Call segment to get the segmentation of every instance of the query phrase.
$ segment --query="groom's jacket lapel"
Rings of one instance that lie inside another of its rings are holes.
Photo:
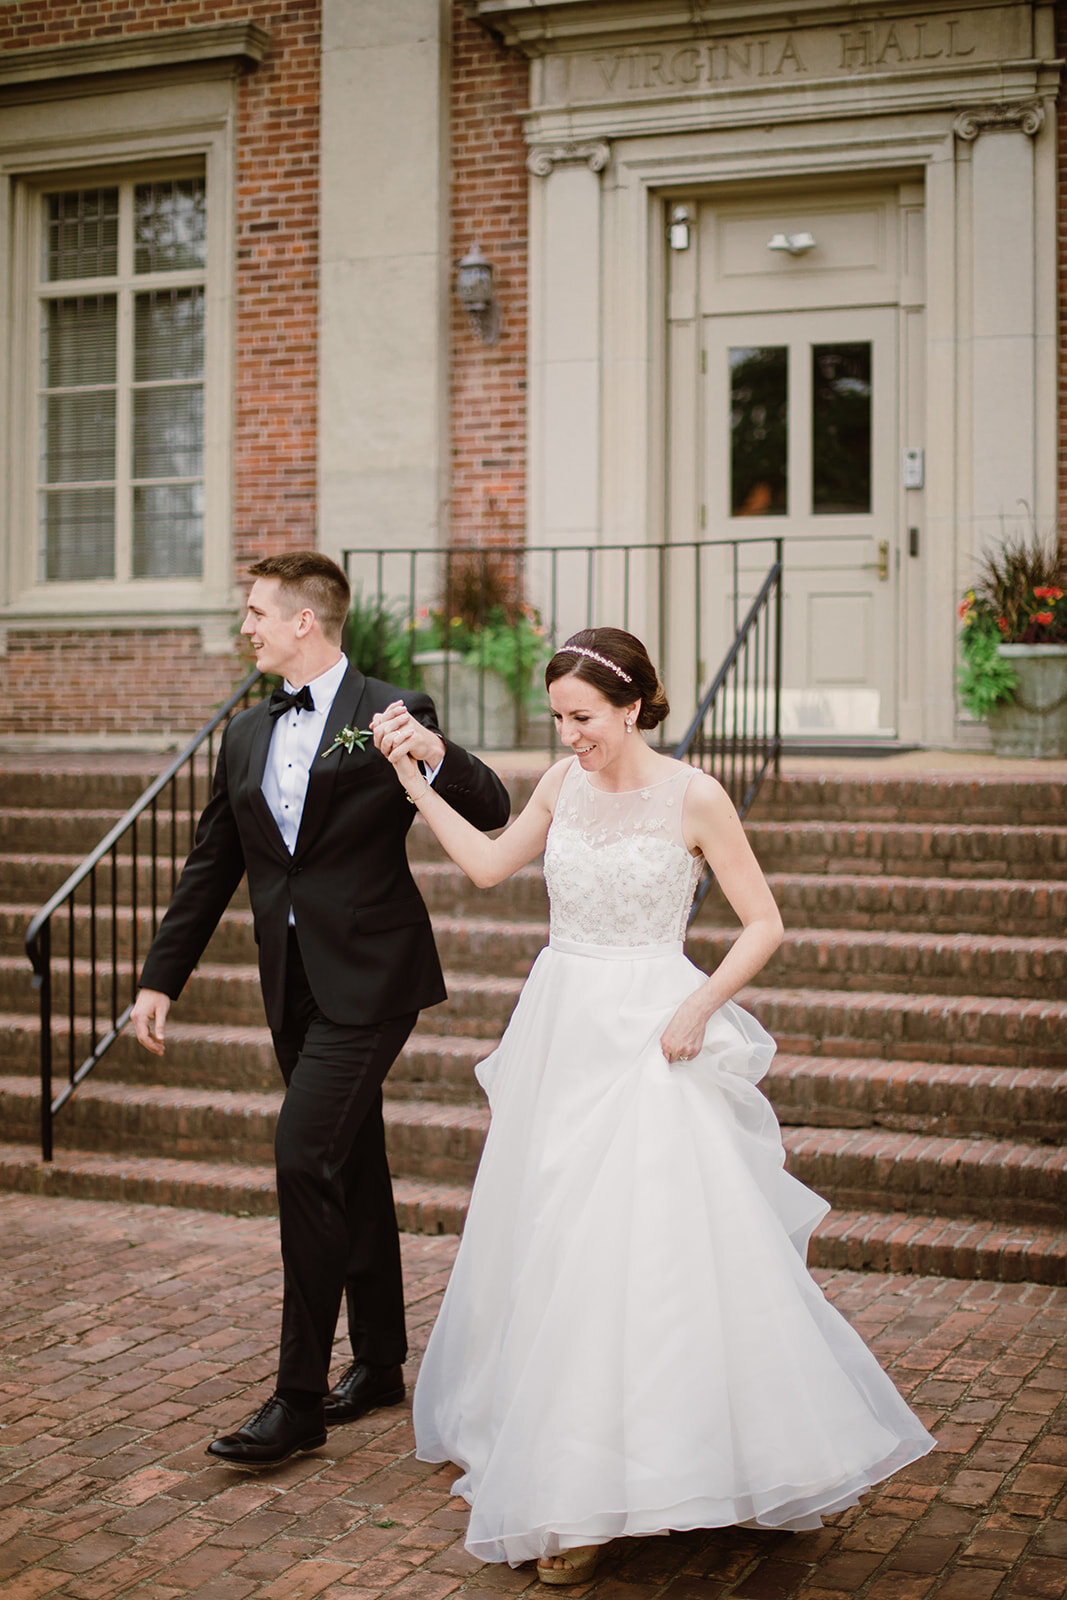
[[[367,764],[375,758],[369,747],[361,751],[357,746],[349,753],[342,745],[331,751],[341,729],[347,726],[359,728],[358,718],[366,683],[365,675],[350,666],[341,682],[326,720],[325,728],[310,769],[307,789],[294,852],[294,859],[315,838],[328,812],[336,781],[342,765]]]
[[[250,808],[270,848],[288,862],[289,854],[262,790],[262,783],[275,720],[267,712],[267,701],[262,701],[261,712],[256,721],[249,753],[247,772],[247,791]]]

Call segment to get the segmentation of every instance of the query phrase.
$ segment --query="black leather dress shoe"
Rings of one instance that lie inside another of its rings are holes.
[[[307,1411],[297,1411],[275,1394],[235,1433],[219,1437],[207,1447],[207,1454],[226,1465],[243,1468],[263,1468],[280,1464],[294,1455],[311,1451],[325,1444],[327,1437],[321,1404]]]
[[[324,1400],[324,1417],[328,1426],[356,1420],[376,1408],[401,1403],[406,1395],[401,1366],[372,1366],[356,1360],[345,1371]]]

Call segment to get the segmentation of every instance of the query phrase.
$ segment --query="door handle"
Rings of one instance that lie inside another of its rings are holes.
[[[866,563],[862,565],[860,570],[872,570],[877,572],[879,581],[884,582],[888,581],[889,571],[889,542],[886,538],[878,542],[878,560],[874,563]]]

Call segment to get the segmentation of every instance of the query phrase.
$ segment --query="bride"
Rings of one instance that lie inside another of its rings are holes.
[[[374,720],[374,738],[447,853],[483,888],[498,883],[543,852],[551,910],[550,945],[539,954],[499,1047],[477,1070],[493,1114],[457,1259],[415,1390],[417,1456],[462,1468],[454,1490],[471,1504],[467,1549],[483,1561],[536,1562],[541,1582],[570,1585],[591,1577],[600,1549],[612,1538],[745,1523],[771,1529],[810,1529],[934,1445],[855,1332],[825,1299],[804,1266],[808,1237],[829,1206],[787,1173],[777,1120],[756,1084],[773,1058],[774,1042],[732,998],[763,966],[783,937],[779,913],[726,792],[711,776],[654,751],[640,735],[667,716],[667,700],[643,645],[629,633],[606,626],[574,634],[545,669],[552,712],[562,743],[574,753],[544,774],[522,814],[495,840],[470,827],[434,790],[408,753],[415,728],[400,702]],[[739,917],[742,931],[710,977],[681,953],[688,911],[706,862]]]

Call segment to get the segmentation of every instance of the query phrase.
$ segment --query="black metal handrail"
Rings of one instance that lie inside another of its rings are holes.
[[[149,812],[147,907],[153,937],[160,918],[160,859],[169,866],[169,893],[173,892],[181,861],[193,843],[197,818],[208,796],[215,762],[215,734],[239,706],[247,705],[261,679],[257,668],[248,676],[168,767],[156,778],[29,923],[25,943],[40,998],[41,1158],[52,1160],[54,1118],[120,1034],[129,1017],[137,989],[140,854],[138,844],[138,821]],[[58,958],[66,964],[67,1062],[66,1085],[52,1098],[55,1043],[53,1036],[53,919],[66,908],[66,952]],[[119,846],[128,837],[129,884],[129,964],[122,958],[120,934]],[[105,871],[110,880],[102,899],[110,901],[110,927],[101,929],[102,911],[99,878]],[[78,1021],[88,1021],[89,1053],[78,1063]],[[79,1006],[79,961],[88,965],[88,987],[83,1006]],[[87,913],[87,942],[79,955],[78,925],[81,910]],[[101,1005],[101,965],[110,968],[108,993]],[[169,788],[169,811],[163,813],[162,842],[159,797]],[[197,757],[203,750],[206,785],[197,781]],[[77,894],[85,884],[88,900],[84,908],[77,905]],[[120,1003],[127,978],[130,998],[124,1007]],[[179,798],[179,779],[188,790],[184,803]],[[187,831],[187,844],[180,850],[179,835]],[[186,829],[178,820],[184,810]],[[101,959],[100,943],[107,947]]]
[[[553,729],[546,711],[539,668],[571,633],[608,621],[638,635],[661,666],[675,703],[696,705],[711,667],[737,635],[747,600],[774,554],[781,559],[781,540],[765,533],[734,538],[661,542],[631,541],[551,546],[509,544],[447,547],[348,548],[340,554],[355,594],[346,644],[353,661],[370,675],[425,688],[434,698],[441,724],[458,743],[479,749],[553,749]]]
[[[674,756],[708,770],[722,783],[742,818],[749,811],[767,771],[780,771],[781,739],[783,542],[777,538],[775,558],[689,726],[674,750]],[[694,899],[690,920],[697,914],[710,888],[713,874],[705,872]]]

